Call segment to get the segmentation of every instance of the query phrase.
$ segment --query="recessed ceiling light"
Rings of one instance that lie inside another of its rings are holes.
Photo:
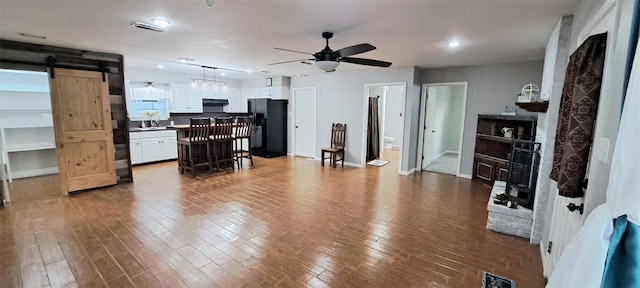
[[[226,76],[226,73],[222,72],[219,74],[222,76]]]
[[[178,58],[178,59],[180,63],[184,63],[193,62],[194,60],[195,59],[185,58]]]
[[[246,69],[246,73],[252,73],[252,70],[250,69]]]
[[[164,68],[164,65],[160,64],[159,65],[158,63],[157,68],[162,69]]]
[[[153,24],[157,25],[157,26],[165,28],[170,26],[170,21],[166,20],[168,19],[160,18],[154,18],[150,20]]]
[[[458,41],[453,41],[448,44],[450,48],[451,46],[452,48],[460,46],[462,44]]]

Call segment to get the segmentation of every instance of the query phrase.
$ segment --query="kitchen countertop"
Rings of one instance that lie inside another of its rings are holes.
[[[132,132],[141,132],[152,131],[165,130],[168,128],[166,127],[148,127],[144,128],[132,127],[134,128],[129,128],[129,131]]]

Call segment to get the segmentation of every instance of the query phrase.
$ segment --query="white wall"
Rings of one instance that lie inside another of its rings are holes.
[[[366,118],[365,110],[368,105],[364,98],[364,84],[402,82],[407,83],[407,93],[416,91],[414,86],[420,87],[414,84],[416,69],[412,67],[375,69],[345,72],[335,72],[293,77],[291,79],[291,87],[317,87],[317,146],[316,157],[320,157],[320,148],[326,147],[329,143],[332,123],[347,123],[345,162],[359,165],[365,162],[362,158],[363,146],[363,137],[367,132],[362,128]],[[409,145],[412,141],[416,143],[417,133],[405,130],[403,150],[410,153],[403,152],[403,171],[415,167],[416,148]],[[405,106],[405,128],[411,125],[414,109],[417,113],[419,101],[419,91],[412,97]],[[414,160],[410,162],[409,155],[412,151]],[[418,98],[416,105],[414,98]],[[414,124],[418,122],[416,117]],[[291,151],[291,140],[289,146]]]
[[[451,87],[451,96],[448,100],[447,122],[445,134],[445,150],[448,151],[459,152],[460,134],[463,109],[464,89],[464,85],[455,85]]]
[[[384,126],[384,136],[394,137],[393,148],[398,150],[402,141],[402,123],[403,117],[400,115],[404,113],[404,107],[402,107],[402,97],[404,93],[404,87],[400,86],[388,86],[385,94],[384,109],[385,113]]]
[[[478,114],[499,114],[506,105],[514,107],[517,94],[525,84],[532,83],[539,85],[542,79],[543,61],[475,66],[426,69],[422,70],[422,83],[464,82],[468,82],[468,90],[463,138],[461,174],[471,175],[475,142],[475,137]],[[525,111],[518,109],[518,114],[532,114]]]

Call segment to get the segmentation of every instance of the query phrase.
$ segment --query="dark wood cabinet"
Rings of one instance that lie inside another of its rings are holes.
[[[520,116],[500,115],[482,114],[478,116],[472,180],[492,186],[494,181],[507,181],[509,173],[509,161],[512,145],[514,139],[531,140],[535,140],[536,124],[536,116]],[[508,131],[511,130],[511,138]]]

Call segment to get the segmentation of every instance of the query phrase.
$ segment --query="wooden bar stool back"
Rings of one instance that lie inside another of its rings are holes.
[[[346,139],[346,124],[334,123],[332,126],[331,142],[331,146],[327,148],[323,148],[321,151],[321,165],[324,166],[324,159],[330,159],[330,165],[335,168],[338,161],[342,161],[342,165],[344,168],[345,137]],[[325,158],[325,153],[329,153],[329,157]]]
[[[233,140],[232,136],[233,132],[234,121],[232,117],[215,117],[213,128],[214,132],[210,135],[209,140],[213,148],[213,156],[217,171],[219,171],[221,167],[234,167],[233,161]],[[224,166],[227,162],[231,165]]]
[[[233,149],[234,158],[238,165],[238,169],[242,167],[242,159],[246,158],[250,160],[251,166],[253,166],[253,163],[250,137],[252,132],[253,126],[253,118],[250,116],[237,116],[236,119],[236,123],[235,132],[233,136],[234,142],[234,151]],[[247,146],[245,151],[243,144],[245,138],[247,141]]]
[[[195,178],[197,167],[208,166],[209,173],[212,171],[211,154],[209,146],[210,124],[210,118],[190,118],[190,124],[187,137],[178,140],[178,162],[181,173],[184,173],[185,170],[191,170]]]

